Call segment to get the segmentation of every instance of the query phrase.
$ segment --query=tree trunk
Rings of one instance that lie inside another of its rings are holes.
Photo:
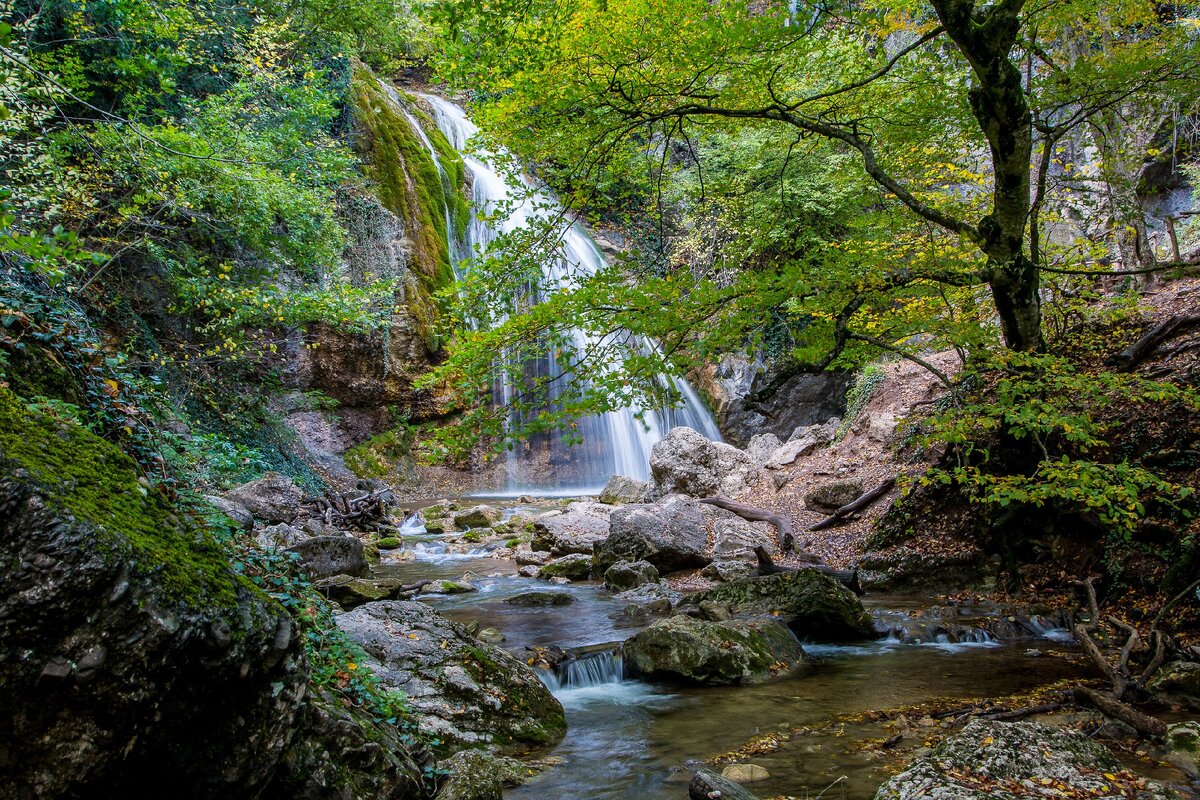
[[[1014,350],[1035,351],[1045,348],[1041,326],[1040,271],[1025,252],[1025,237],[1031,202],[1032,118],[1019,69],[1010,59],[1020,31],[1023,0],[1004,0],[981,8],[972,0],[931,0],[947,33],[973,70],[974,84],[968,94],[972,112],[990,148],[994,184],[991,211],[977,226],[980,248],[987,258],[989,281],[1006,345]]]

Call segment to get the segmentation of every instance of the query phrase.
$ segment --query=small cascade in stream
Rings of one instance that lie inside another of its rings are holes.
[[[625,679],[623,656],[619,650],[611,650],[582,656],[560,664],[553,669],[537,669],[538,674],[541,679],[552,691],[569,688],[576,689],[592,688],[609,684],[621,684]]]
[[[583,492],[599,490],[613,473],[646,480],[651,447],[675,426],[693,427],[712,440],[721,440],[719,430],[692,387],[683,379],[660,376],[661,385],[682,398],[677,408],[657,409],[623,408],[577,421],[574,433],[584,443],[571,447],[556,433],[539,434],[508,457],[508,490],[513,493],[548,488]],[[502,234],[518,230],[550,213],[542,207],[555,207],[552,197],[538,191],[528,198],[529,187],[514,187],[489,163],[493,157],[485,151],[468,152],[468,143],[478,130],[460,107],[434,95],[421,95],[433,109],[435,122],[455,149],[459,151],[472,178],[472,216],[463,252],[483,252]],[[543,266],[543,279],[548,286],[559,286],[573,278],[591,276],[607,265],[597,246],[580,224],[574,223],[563,233],[560,256]],[[495,391],[496,402],[508,405],[515,390],[514,374],[524,381],[548,381],[555,387],[567,369],[558,353],[548,352],[531,364],[506,364]],[[578,329],[572,335],[575,353],[583,353],[598,342]],[[629,347],[645,350],[656,346],[651,341],[629,337]],[[503,221],[495,220],[497,210],[523,197]],[[509,424],[519,426],[525,421],[513,413]],[[531,287],[535,300],[539,287]]]

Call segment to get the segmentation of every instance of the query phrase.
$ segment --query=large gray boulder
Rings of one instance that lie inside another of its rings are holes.
[[[0,658],[0,795],[13,798],[150,797],[162,794],[166,775],[192,798],[258,797],[294,738],[308,678],[299,637],[288,611],[231,568],[228,554],[208,534],[141,481],[135,463],[114,446],[82,428],[29,412],[13,395],[0,388]]]
[[[251,481],[225,493],[224,498],[245,508],[257,519],[270,523],[292,523],[298,516],[303,495],[290,478],[274,472],[268,472],[261,478]]]
[[[486,505],[477,505],[454,513],[453,518],[454,525],[459,529],[484,528],[490,527],[500,521],[503,515],[502,511],[494,506]]]
[[[679,614],[656,622],[625,642],[623,649],[627,663],[638,673],[648,678],[706,685],[723,685],[760,683],[782,674],[790,674],[804,663],[803,649],[793,633],[775,620],[706,621]]]
[[[1160,785],[1150,781],[1143,789],[1128,780],[1119,788],[1104,773],[1114,774],[1122,770],[1121,764],[1109,750],[1080,731],[1028,722],[993,722],[974,720],[958,735],[944,741],[928,755],[882,785],[875,796],[875,800],[1001,800],[1040,796],[1035,790],[1045,785],[1056,787],[1055,796],[1090,797],[1120,797],[1153,800],[1170,796]]]
[[[688,497],[673,494],[654,504],[632,504],[615,509],[611,515],[610,533],[606,539],[596,543],[594,550],[594,572],[602,574],[619,561],[647,561],[662,572],[705,566],[709,561],[707,550],[709,526],[709,508]]]
[[[771,553],[776,550],[775,542],[768,532],[772,529],[769,523],[748,521],[731,515],[718,520],[715,525],[715,534],[712,555],[714,561],[745,561],[757,564],[758,559],[754,551],[756,547],[762,547]]]
[[[780,438],[773,433],[763,433],[752,436],[746,448],[747,454],[758,464],[765,464],[782,444]]]
[[[833,481],[817,487],[807,492],[804,496],[805,503],[810,508],[829,513],[833,512],[857,499],[865,491],[862,483],[858,481]]]
[[[613,475],[608,482],[598,497],[599,502],[612,505],[643,502],[649,489],[649,482],[620,475]]]
[[[533,551],[547,551],[554,556],[561,556],[575,553],[590,554],[595,543],[609,536],[609,521],[607,516],[595,513],[590,510],[569,510],[565,512],[550,512],[539,517],[534,522],[534,533],[530,544]]]
[[[651,563],[644,561],[622,561],[614,564],[605,571],[603,576],[605,585],[610,591],[619,592],[645,585],[660,582],[659,571]]]
[[[205,496],[204,499],[219,512],[233,522],[240,531],[251,531],[254,525],[254,518],[252,513],[243,505],[227,498],[218,496]]]
[[[851,591],[832,578],[814,569],[802,569],[798,571],[735,580],[712,589],[694,593],[685,597],[681,605],[698,606],[708,600],[726,605],[736,615],[764,615],[777,618],[786,623],[801,637],[820,641],[845,641],[872,638],[876,635],[872,621],[859,600]]]
[[[504,750],[553,744],[565,733],[563,709],[528,665],[496,646],[481,643],[459,624],[449,621],[421,602],[381,601],[366,604],[337,617],[337,625],[367,652],[370,666],[385,686],[404,692],[422,733],[443,743],[440,749],[450,751],[470,747]]]
[[[561,577],[573,580],[584,580],[589,577],[592,566],[592,558],[585,554],[574,553],[551,561],[542,566],[539,571],[539,577],[545,579]]]
[[[682,597],[681,593],[671,589],[667,584],[659,582],[646,584],[616,594],[614,599],[623,605],[622,613],[628,616],[662,615],[669,614]]]
[[[652,447],[650,464],[653,486],[648,496],[652,499],[675,493],[701,498],[719,494],[735,497],[759,479],[761,472],[759,465],[745,452],[725,443],[711,441],[695,430],[685,427],[676,427]]]
[[[296,553],[299,557],[299,567],[312,577],[317,579],[338,575],[361,577],[369,576],[369,566],[365,557],[363,543],[354,536],[319,536],[306,539],[286,548],[287,552]]]

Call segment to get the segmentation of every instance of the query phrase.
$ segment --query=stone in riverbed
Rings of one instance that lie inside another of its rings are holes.
[[[746,783],[760,781],[770,778],[770,774],[768,770],[757,764],[747,763],[749,764],[731,764],[725,767],[722,771],[722,776],[738,783]]]
[[[796,572],[782,573],[733,581],[711,589],[691,594],[684,598],[682,605],[699,605],[702,601],[711,600],[727,604],[736,615],[772,615],[787,623],[798,635],[820,641],[840,641],[874,638],[875,632],[872,621],[859,600],[851,591],[830,577],[812,569],[802,569]]]
[[[697,770],[688,787],[688,795],[691,800],[740,800],[757,800],[757,797],[730,779],[704,768]]]
[[[640,586],[615,595],[615,599],[624,604],[623,614],[630,616],[661,615],[670,613],[674,606],[681,599],[682,595],[661,583],[653,583]]]
[[[614,509],[611,518],[611,533],[605,540],[596,544],[594,551],[595,573],[600,574],[619,561],[647,561],[663,572],[705,566],[710,560],[706,553],[708,536],[708,520],[704,508],[696,500],[682,495],[673,495],[652,504],[634,504]]]
[[[583,554],[571,554],[548,562],[541,567],[537,577],[548,579],[558,577],[568,578],[574,580],[584,580],[589,577],[592,565],[592,560],[590,556]]]
[[[1045,780],[1059,786],[1059,795],[1093,797],[1121,796],[1149,800],[1171,796],[1160,785],[1150,781],[1144,789],[1129,787],[1129,793],[1115,790],[1112,781],[1103,774],[1120,772],[1121,766],[1111,752],[1082,732],[1028,722],[992,722],[973,720],[958,735],[946,740],[925,757],[919,759],[906,770],[888,780],[877,792],[874,800],[992,800],[1005,797],[1038,796],[1034,790]],[[1020,793],[1002,790],[1006,783],[1020,788]]]
[[[448,776],[436,795],[434,800],[502,800],[503,788],[519,786],[540,771],[513,758],[498,756],[479,750],[465,750],[456,753],[448,759],[438,764],[439,769],[446,771]]]
[[[337,623],[370,656],[372,667],[384,685],[404,692],[422,734],[442,741],[443,752],[473,747],[504,750],[524,746],[548,745],[557,742],[566,730],[562,707],[528,666],[501,648],[475,640],[462,626],[448,620],[419,602],[382,601],[367,604],[337,617]]]
[[[602,540],[609,535],[609,519],[597,513],[589,513],[590,511],[570,510],[566,512],[549,512],[538,517],[533,523],[534,532],[530,545],[534,551],[547,551],[555,557],[574,553],[591,554],[594,543]]]
[[[688,616],[678,615],[658,621],[625,642],[623,649],[627,661],[638,674],[655,679],[707,685],[726,685],[761,683],[778,675],[793,672],[805,662],[802,647],[792,632],[774,620],[734,621],[723,622],[699,620]]]
[[[1150,683],[1147,688],[1162,701],[1186,706],[1194,710],[1200,710],[1200,662],[1174,661],[1164,666]]]
[[[506,598],[505,602],[513,605],[533,607],[538,606],[558,606],[567,605],[574,602],[575,598],[571,593],[558,591],[528,591]]]
[[[758,574],[757,566],[747,561],[715,561],[701,570],[701,576],[723,582],[729,582],[752,577]]]
[[[658,571],[651,563],[644,561],[620,561],[608,568],[604,573],[604,581],[606,588],[614,592],[619,592],[645,585],[660,582],[660,576]]]
[[[477,505],[454,513],[453,520],[455,527],[459,529],[488,528],[500,521],[503,515],[501,510],[489,505]]]
[[[613,475],[608,482],[598,497],[599,502],[612,505],[643,502],[649,489],[648,482],[620,475]]]

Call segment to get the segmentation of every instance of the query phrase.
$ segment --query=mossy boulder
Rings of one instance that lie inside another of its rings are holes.
[[[574,580],[585,580],[590,576],[592,561],[590,556],[582,554],[572,554],[551,561],[540,568],[539,577],[545,579],[556,577],[562,577]]]
[[[558,606],[569,605],[575,601],[575,596],[568,592],[556,591],[527,591],[508,597],[505,602],[512,605],[532,607],[541,606]]]
[[[871,619],[856,596],[834,579],[814,569],[802,569],[798,571],[735,580],[715,588],[691,594],[684,598],[682,605],[699,605],[705,601],[715,601],[729,607],[737,615],[773,615],[785,622],[802,638],[820,641],[846,641],[875,637],[875,631]]]
[[[454,513],[453,520],[456,527],[464,530],[474,528],[488,528],[501,520],[503,513],[500,509],[489,505],[477,505]]]
[[[379,539],[375,543],[376,547],[381,550],[392,550],[400,548],[402,545],[402,540],[398,537],[384,537]]]
[[[437,750],[446,753],[470,747],[505,750],[554,744],[564,735],[566,726],[562,707],[530,667],[501,648],[477,641],[463,626],[446,619],[421,602],[381,601],[367,604],[336,618],[339,626],[368,653],[369,664],[385,685],[404,692],[421,733],[441,742]]]
[[[645,585],[660,582],[660,576],[658,571],[651,563],[644,561],[620,561],[608,568],[604,573],[604,584],[610,591],[619,592]]]
[[[290,743],[307,682],[304,662],[291,618],[280,605],[232,570],[224,552],[205,530],[140,481],[134,463],[118,449],[81,428],[29,412],[13,394],[0,389],[0,616],[0,735],[7,792],[19,797],[132,797],[160,794],[165,774],[198,798],[258,795]]]
[[[658,621],[625,642],[623,649],[627,662],[636,673],[652,679],[707,685],[751,684],[764,682],[780,675],[792,673],[805,663],[803,650],[795,635],[783,625],[772,620],[735,621],[717,622],[679,615]]]
[[[1160,670],[1148,686],[1149,690],[1162,701],[1182,705],[1195,710],[1200,710],[1200,662],[1179,660],[1169,663]]]
[[[520,785],[541,772],[538,768],[529,766],[514,758],[494,755],[484,750],[463,750],[437,765],[449,775],[436,795],[435,800],[502,800],[503,789]]]

